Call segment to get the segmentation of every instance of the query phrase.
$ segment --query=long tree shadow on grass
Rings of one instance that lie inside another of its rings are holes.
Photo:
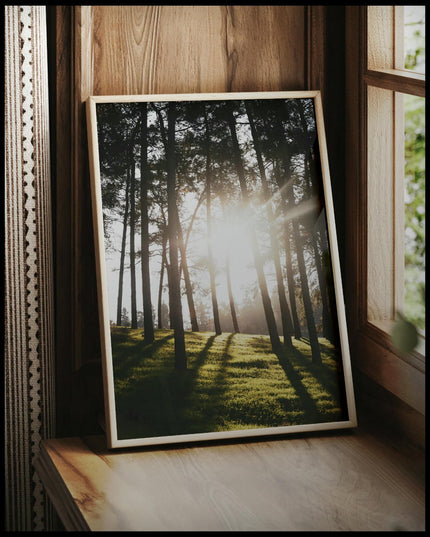
[[[168,340],[173,339],[173,332],[155,340],[149,344],[142,339],[137,339],[131,340],[133,332],[126,328],[119,329],[115,328],[111,330],[112,352],[115,378],[120,379],[124,379],[128,377],[132,368],[136,366],[142,366],[144,359],[154,355],[157,349],[162,348]]]
[[[201,420],[198,419],[199,405],[190,406],[189,399],[194,390],[195,380],[199,370],[204,364],[207,359],[216,336],[210,336],[201,350],[188,352],[188,358],[189,366],[185,371],[174,370],[174,355],[173,344],[170,350],[161,357],[155,356],[158,349],[162,351],[169,339],[173,338],[173,334],[169,334],[150,345],[144,345],[141,341],[134,343],[132,357],[126,361],[122,370],[122,379],[116,376],[116,405],[118,429],[118,438],[137,438],[151,436],[167,436],[171,435],[198,432],[194,429],[200,426]],[[188,343],[191,347],[192,336],[188,335]]]
[[[330,343],[328,344],[321,341],[319,337],[318,342],[321,353],[331,356],[334,360],[335,356],[335,353],[337,353],[336,349],[340,349],[340,345]],[[333,368],[325,363],[324,362],[320,364],[317,364],[321,371],[326,370],[331,374]],[[310,351],[311,348],[310,339],[306,337],[302,337],[299,341],[305,343],[308,347]],[[336,361],[339,367],[341,364],[341,360],[340,356],[336,356]],[[340,370],[340,367],[337,368]]]
[[[314,379],[313,383],[317,389],[317,382],[322,390],[326,395],[320,394],[319,401],[320,406],[325,399],[326,405],[331,408],[332,421],[339,421],[347,419],[348,414],[347,410],[345,386],[343,382],[342,369],[338,363],[333,367],[326,364],[313,364],[311,358],[305,355],[296,348],[293,352],[294,367],[297,368],[304,377],[308,376]]]
[[[331,416],[339,417],[339,409],[345,409],[339,387],[339,382],[338,371],[325,364],[318,365],[312,364],[311,359],[297,348],[292,351],[285,350],[279,353],[276,353],[279,363],[283,369],[286,377],[295,391],[300,401],[300,407],[303,412],[303,421],[306,423],[316,423],[329,420],[331,421]],[[265,341],[257,341],[252,344],[257,350],[271,352],[270,343]],[[322,403],[322,398],[326,400],[326,404],[330,410],[327,415],[327,406],[324,410]]]
[[[290,357],[286,351],[282,352],[276,353],[280,364],[300,400],[302,404],[301,407],[304,413],[304,423],[314,423],[319,421],[319,412],[315,402],[308,392],[295,368],[291,362]]]
[[[122,378],[116,377],[115,382],[118,434],[118,438],[137,438],[201,433],[225,430],[305,423],[318,423],[338,419],[337,399],[321,387],[325,383],[319,381],[320,373],[326,371],[313,365],[305,347],[290,354],[285,352],[274,358],[268,338],[242,335],[237,342],[232,334],[215,335],[186,333],[188,368],[182,372],[174,369],[174,348],[171,333],[165,335],[159,334],[155,345],[145,345],[138,336],[128,341],[131,357],[122,371]],[[285,374],[285,382],[273,392],[276,386]]]
[[[187,413],[185,410],[189,405],[188,401],[191,393],[193,392],[197,376],[200,369],[206,361],[216,336],[209,337],[204,346],[198,353],[196,357],[187,355],[188,366],[186,370],[172,370],[158,377],[163,396],[162,398],[163,402],[165,418],[168,430],[168,434],[177,434],[186,427]]]
[[[231,357],[229,350],[234,338],[234,334],[230,333],[225,341],[225,342],[218,365],[218,371],[213,382],[205,389],[205,396],[211,403],[201,407],[201,423],[200,428],[204,427],[206,431],[214,431],[220,424],[220,415],[227,384],[227,365]],[[198,404],[198,400],[194,402]]]
[[[218,358],[214,356],[213,346],[219,336],[214,335],[209,337],[204,347],[195,358],[189,357],[189,368],[185,371],[171,372],[168,376],[160,379],[162,383],[166,402],[166,417],[169,421],[169,434],[174,434],[212,432],[219,426],[220,412],[226,387],[226,366],[230,358],[229,350],[234,334],[230,334],[227,338]],[[209,367],[217,367],[217,375],[209,383],[203,380],[205,375],[201,368],[209,361]],[[213,353],[210,358],[211,350]]]
[[[337,346],[331,343],[325,343],[319,339],[319,345],[323,358],[323,362],[319,364],[313,364],[310,349],[311,349],[309,339],[305,338],[300,339],[309,346],[309,353],[305,353],[296,348],[294,350],[293,358],[296,365],[314,377],[331,396],[333,401],[337,401],[342,412],[341,419],[347,419],[347,402],[344,381],[342,359]]]

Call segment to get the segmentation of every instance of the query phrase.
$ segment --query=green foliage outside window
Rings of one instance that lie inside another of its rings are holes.
[[[425,330],[425,177],[425,99],[410,95],[405,95],[405,242],[405,299],[404,312],[406,319],[415,324],[420,330]],[[425,72],[425,6],[405,6],[405,69],[421,72]]]
[[[398,320],[392,331],[392,343],[403,352],[411,352],[418,344],[417,329],[425,332],[425,98],[409,95],[404,95],[405,123],[405,275],[404,279],[405,291],[404,310],[403,314],[398,313]],[[425,73],[425,6],[404,6],[404,13],[405,17],[404,36],[405,53],[404,58],[404,68],[410,70],[421,73]]]
[[[405,317],[423,331],[425,327],[425,303],[424,299],[425,285],[425,99],[405,94],[405,310]]]
[[[404,28],[404,53],[405,69],[411,70],[422,73],[425,73],[425,6],[404,6],[405,9],[404,14],[405,21]]]

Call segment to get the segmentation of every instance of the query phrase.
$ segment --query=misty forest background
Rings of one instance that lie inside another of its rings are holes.
[[[214,338],[227,342],[231,358],[233,336],[240,343],[242,356],[246,346],[250,361],[253,348],[265,349],[266,354],[273,353],[284,368],[284,386],[287,359],[291,378],[293,361],[306,355],[309,366],[329,374],[338,384],[341,365],[339,340],[313,99],[291,99],[274,99],[108,103],[97,103],[97,120],[105,245],[112,339],[117,365],[116,389],[119,393],[136,373],[134,368],[142,355],[148,361],[165,341],[164,361],[171,359],[168,371],[185,372],[215,344]],[[339,386],[332,393],[333,408],[339,416],[339,390]],[[127,369],[123,362],[134,353],[133,367]],[[130,399],[128,415],[136,414]],[[193,343],[200,342],[200,350],[193,349]],[[333,419],[317,417],[316,421]],[[178,376],[173,384],[178,388]]]

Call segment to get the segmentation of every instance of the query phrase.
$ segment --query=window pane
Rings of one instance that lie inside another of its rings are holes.
[[[405,317],[419,328],[424,331],[425,327],[425,302],[424,298],[425,284],[425,102],[424,98],[405,94],[404,99],[405,123],[405,284],[404,307]]]
[[[405,69],[412,70],[421,73],[425,73],[425,6],[404,6],[404,65]]]

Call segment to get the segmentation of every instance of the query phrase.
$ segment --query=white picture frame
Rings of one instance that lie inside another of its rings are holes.
[[[341,275],[320,91],[298,91],[89,97],[86,103],[104,384],[106,437],[109,448],[174,444],[351,428],[357,425]],[[153,313],[155,290],[169,268],[168,296],[164,293],[164,314],[169,301],[170,325],[159,328]],[[187,260],[188,284],[203,305],[199,316],[189,305],[189,292],[183,277]],[[193,324],[201,324],[208,311],[214,315],[198,332]],[[227,255],[235,273],[227,277]],[[223,292],[226,301],[213,299]],[[129,311],[123,296],[130,296]],[[122,326],[130,318],[134,327]],[[128,269],[128,284],[123,283]]]

